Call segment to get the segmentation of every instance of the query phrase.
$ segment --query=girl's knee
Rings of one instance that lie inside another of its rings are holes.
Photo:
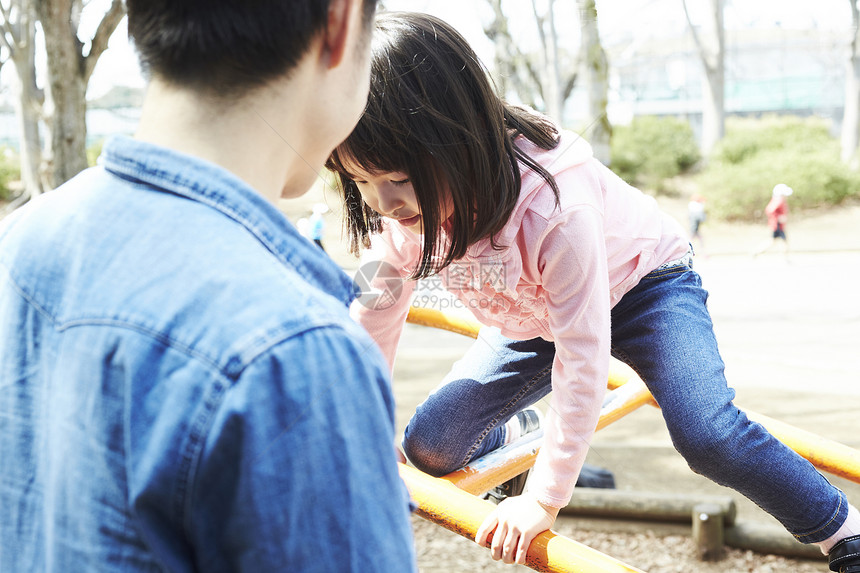
[[[745,423],[719,424],[699,424],[681,428],[670,429],[670,434],[675,448],[684,458],[692,470],[703,475],[710,477],[723,471],[728,471],[738,462],[744,449],[746,418]]]
[[[425,436],[419,435],[407,429],[403,442],[404,452],[409,461],[418,469],[430,475],[437,477],[447,474],[459,468],[463,459],[461,455],[445,447],[444,439],[429,439]]]

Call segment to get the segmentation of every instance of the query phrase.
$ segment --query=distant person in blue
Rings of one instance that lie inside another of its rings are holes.
[[[328,212],[328,208],[325,204],[319,203],[313,206],[312,213],[308,220],[308,228],[309,238],[322,249],[325,250],[322,240],[325,232],[325,222],[323,215]]]
[[[706,202],[704,197],[698,194],[694,194],[688,203],[689,234],[691,243],[697,242],[702,255],[704,251],[704,239],[701,232],[701,227],[706,220],[707,211],[706,210]]]
[[[347,308],[354,297],[353,281],[295,230],[274,204],[308,190],[333,148],[350,133],[364,107],[368,91],[370,28],[376,0],[211,1],[128,0],[128,28],[150,80],[136,137],[111,139],[105,146],[99,164],[0,221],[0,563],[0,572],[185,571],[407,572],[416,570],[406,489],[398,474],[394,446],[394,411],[387,364],[362,328],[349,319]]]

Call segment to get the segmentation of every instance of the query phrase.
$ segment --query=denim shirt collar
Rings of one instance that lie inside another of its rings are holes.
[[[310,283],[349,305],[356,296],[356,285],[334,262],[317,247],[304,238],[278,209],[246,183],[228,171],[210,162],[149,143],[122,136],[114,136],[105,145],[99,161],[107,171],[126,180],[135,181],[163,192],[172,193],[204,204],[219,211],[242,226],[253,235],[273,254],[286,265],[294,269]]]

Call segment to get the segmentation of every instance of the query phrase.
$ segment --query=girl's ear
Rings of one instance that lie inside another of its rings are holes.
[[[358,8],[362,0],[331,0],[328,10],[328,17],[323,36],[323,49],[327,57],[327,64],[329,69],[336,67],[340,64],[346,51],[347,41],[351,26],[351,19],[361,17]]]

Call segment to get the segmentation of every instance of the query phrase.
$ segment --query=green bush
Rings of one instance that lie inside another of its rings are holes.
[[[642,116],[634,119],[629,126],[615,126],[611,143],[611,168],[622,178],[634,185],[659,191],[665,191],[665,180],[683,173],[698,162],[700,158],[699,149],[690,125],[685,120],[669,117]]]
[[[715,217],[732,220],[750,220],[759,218],[771,195],[774,184],[785,183],[796,191],[789,199],[790,206],[800,209],[836,205],[851,197],[860,197],[860,175],[840,161],[839,143],[830,135],[828,122],[815,118],[768,117],[760,120],[736,119],[727,122],[726,136],[716,148],[707,168],[697,178],[701,193],[708,199],[709,211]]]
[[[104,139],[100,139],[86,148],[88,165],[91,167],[96,165],[97,160],[101,153],[104,142]]]
[[[5,146],[0,146],[0,200],[7,200],[10,196],[9,183],[20,180],[20,163],[18,154],[12,148]]]

